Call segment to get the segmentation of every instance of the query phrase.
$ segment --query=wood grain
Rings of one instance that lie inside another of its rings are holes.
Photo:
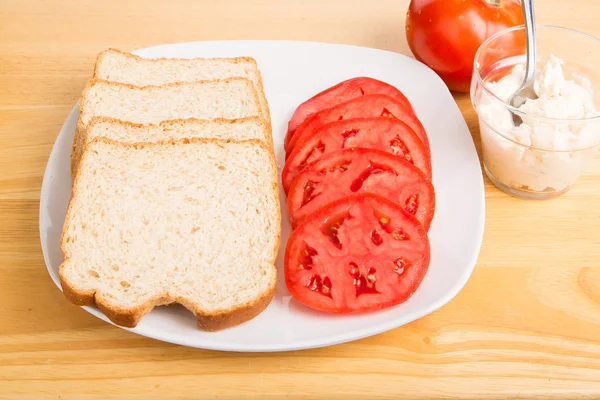
[[[510,198],[486,182],[487,217],[484,240],[477,267],[467,285],[454,300],[436,312],[409,325],[367,339],[321,349],[277,354],[238,354],[191,349],[142,338],[108,325],[66,302],[47,275],[38,238],[39,191],[47,158],[60,128],[91,73],[96,53],[109,46],[129,50],[150,45],[184,41],[224,39],[291,39],[356,44],[409,54],[402,29],[408,0],[301,0],[225,0],[79,1],[7,0],[0,3],[0,399],[138,399],[236,399],[381,398],[600,399],[600,166],[598,157],[575,187],[562,198],[544,202],[528,202]],[[600,1],[537,0],[537,22],[572,27],[600,36]],[[477,120],[466,94],[455,96],[479,147]]]

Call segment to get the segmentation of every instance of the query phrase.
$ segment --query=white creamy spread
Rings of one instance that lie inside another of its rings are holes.
[[[501,182],[515,188],[522,188],[534,191],[558,191],[566,189],[579,177],[586,163],[594,154],[596,148],[590,148],[600,142],[600,121],[566,121],[600,116],[600,112],[594,107],[594,95],[591,83],[587,78],[573,73],[569,80],[564,74],[561,59],[551,55],[542,68],[537,73],[534,89],[539,98],[526,101],[519,109],[528,115],[523,117],[523,123],[517,127],[513,126],[512,115],[500,101],[487,99],[477,106],[480,122],[485,165],[491,174]],[[525,75],[524,65],[518,65],[513,68],[511,73],[497,81],[488,83],[487,88],[506,103],[519,88]],[[538,116],[552,119],[534,118]]]

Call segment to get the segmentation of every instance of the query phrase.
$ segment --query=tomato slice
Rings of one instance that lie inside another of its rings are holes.
[[[347,313],[380,309],[399,304],[409,299],[422,282],[430,263],[430,246],[426,232],[416,219],[408,214],[396,204],[384,198],[371,194],[363,194],[347,197],[319,210],[294,230],[287,243],[284,261],[286,286],[294,298],[310,308],[331,313]]]
[[[362,193],[373,193],[387,198],[399,205],[409,214],[414,216],[428,229],[434,214],[435,204],[434,188],[421,171],[413,165],[398,157],[378,150],[359,148],[351,148],[327,154],[307,167],[294,179],[289,190],[287,204],[291,223],[294,228],[310,215],[322,207],[345,196]]]
[[[341,82],[317,94],[298,106],[291,118],[288,124],[288,131],[285,140],[284,145],[286,149],[290,139],[294,134],[296,130],[308,116],[324,109],[329,108],[337,104],[368,94],[385,94],[397,100],[406,110],[412,110],[412,106],[406,97],[395,87],[386,83],[373,78],[365,77],[356,77]]]
[[[317,128],[331,122],[355,118],[379,117],[381,116],[395,118],[406,123],[417,135],[428,150],[429,145],[426,133],[421,123],[414,113],[411,109],[406,109],[403,105],[393,98],[386,95],[376,94],[374,95],[365,95],[321,111],[310,116],[299,126],[290,141],[286,149],[286,155],[289,156],[297,144],[313,134]]]
[[[338,121],[326,124],[316,129],[313,135],[298,143],[286,162],[282,172],[282,184],[287,195],[292,181],[307,165],[317,160],[324,155],[341,149],[357,147],[381,150],[398,156],[413,164],[422,171],[430,181],[432,175],[430,153],[410,127],[398,119],[383,117],[374,117],[372,118],[361,118]]]

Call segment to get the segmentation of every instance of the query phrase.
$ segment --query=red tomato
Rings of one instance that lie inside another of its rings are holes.
[[[292,233],[287,243],[284,261],[284,271],[287,288],[296,300],[311,308],[331,313],[346,313],[380,309],[399,304],[405,301],[416,291],[425,275],[430,261],[430,246],[426,232],[416,219],[404,212],[402,208],[387,199],[371,194],[363,194],[345,198],[322,209],[312,215]]]
[[[426,133],[421,123],[412,110],[406,109],[404,105],[393,98],[386,95],[377,94],[373,95],[365,95],[337,105],[314,114],[307,118],[297,129],[290,141],[287,148],[286,159],[291,154],[297,144],[314,134],[316,129],[328,123],[336,121],[354,118],[381,117],[380,116],[390,117],[398,119],[404,122],[416,133],[427,149],[429,149],[429,145]]]
[[[492,35],[508,27],[524,24],[520,1],[516,0],[412,0],[406,17],[406,32],[408,43],[412,52],[416,58],[430,67],[443,79],[450,90],[462,92],[469,91],[476,51],[483,41]]]
[[[358,77],[343,81],[317,94],[298,106],[288,124],[288,131],[284,143],[284,147],[286,150],[289,142],[297,129],[307,117],[317,112],[335,105],[366,94],[385,94],[395,99],[407,109],[412,110],[412,106],[406,97],[396,88],[384,82],[368,77]]]
[[[294,150],[290,155],[282,171],[282,182],[284,190],[287,194],[292,181],[306,166],[329,153],[347,148],[368,148],[375,149],[399,156],[411,163],[424,172],[427,178],[431,180],[431,170],[430,153],[410,127],[397,119],[384,117],[374,117],[372,118],[361,118],[338,121],[326,124],[315,130],[314,134],[296,145]]]
[[[435,206],[434,188],[419,169],[401,158],[382,151],[362,148],[351,148],[327,154],[308,166],[295,178],[290,187],[287,203],[292,227],[296,226],[320,208],[343,197],[367,192],[382,196],[401,206],[404,211],[418,219],[427,231],[433,217]]]

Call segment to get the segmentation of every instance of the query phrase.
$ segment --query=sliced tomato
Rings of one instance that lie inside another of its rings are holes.
[[[409,214],[416,217],[427,231],[433,217],[435,206],[434,188],[421,171],[413,165],[398,157],[378,150],[359,148],[351,148],[327,154],[304,169],[293,181],[289,190],[287,204],[291,223],[294,228],[310,215],[322,207],[343,197],[361,193],[373,193],[387,198],[399,205]]]
[[[347,313],[380,309],[399,304],[407,300],[417,289],[425,276],[430,260],[430,246],[426,232],[416,219],[408,214],[398,205],[384,198],[371,194],[362,194],[344,198],[325,207],[313,214],[293,232],[287,243],[284,261],[284,269],[287,288],[295,299],[310,308],[331,313]]]
[[[284,190],[287,194],[292,181],[306,166],[326,154],[343,149],[355,147],[377,149],[403,158],[417,167],[430,179],[432,174],[431,168],[430,153],[410,127],[401,121],[394,118],[379,117],[361,118],[338,121],[324,125],[316,129],[313,135],[298,143],[286,162],[282,172],[282,182]]]
[[[428,150],[429,145],[426,133],[421,123],[412,110],[408,110],[400,103],[392,97],[385,95],[375,94],[377,95],[365,95],[321,111],[310,116],[299,126],[285,150],[288,157],[294,149],[296,144],[313,135],[316,129],[328,123],[336,121],[357,118],[378,117],[382,116],[399,119],[408,125],[417,135]]]
[[[368,94],[382,94],[387,95],[395,99],[408,110],[412,110],[412,106],[406,97],[395,87],[379,80],[367,77],[356,77],[341,82],[317,94],[298,106],[291,118],[288,124],[288,131],[285,140],[284,145],[286,149],[290,139],[294,134],[296,129],[308,116],[324,109],[329,108],[337,104]]]

